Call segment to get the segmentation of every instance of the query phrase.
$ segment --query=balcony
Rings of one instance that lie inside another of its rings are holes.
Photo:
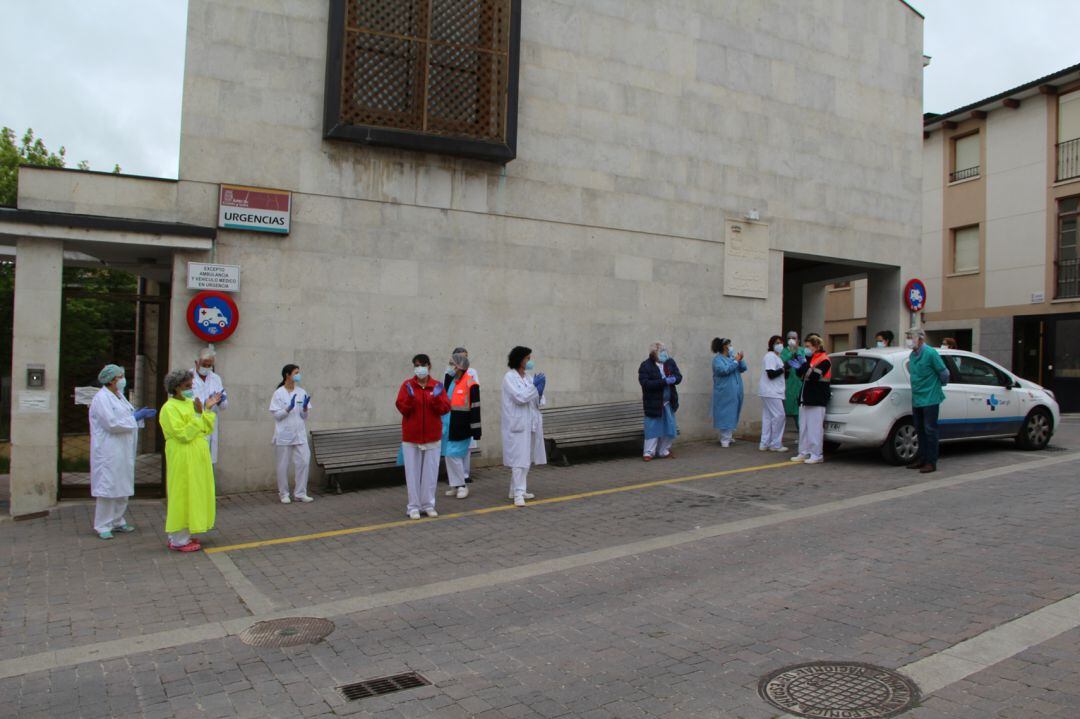
[[[1080,259],[1069,259],[1067,260],[1057,260],[1056,265],[1057,287],[1056,299],[1080,298]]]
[[[978,177],[980,173],[980,166],[976,165],[965,169],[950,172],[949,177],[949,182],[956,182],[973,178]]]
[[[1080,177],[1080,138],[1079,138],[1056,144],[1057,154],[1057,173],[1056,177],[1057,181],[1064,181]]]

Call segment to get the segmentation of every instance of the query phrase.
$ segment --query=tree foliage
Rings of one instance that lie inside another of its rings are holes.
[[[41,138],[35,137],[33,130],[29,127],[19,140],[12,128],[4,127],[0,131],[0,206],[15,207],[17,199],[18,170],[20,165],[61,168],[66,166],[66,148],[61,146],[57,152],[50,151]],[[77,170],[90,170],[90,165],[85,159],[77,163]],[[122,171],[118,164],[114,164],[113,173],[118,174]]]

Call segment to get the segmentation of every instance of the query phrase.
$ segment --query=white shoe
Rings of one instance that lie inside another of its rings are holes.
[[[280,497],[280,502],[283,504],[290,504],[292,500],[287,495],[285,496]]]
[[[311,497],[306,495],[304,496],[296,496],[295,499],[300,502],[305,503],[310,503],[315,500]]]
[[[768,451],[775,452],[788,452],[789,448],[785,446],[780,446],[782,447],[777,447],[771,448],[770,447]]]
[[[412,510],[408,512],[408,518],[415,520],[419,520],[421,517],[419,510]]]
[[[824,458],[818,457],[820,458],[809,458],[804,461],[804,464],[818,464],[824,462]]]
[[[456,495],[457,493],[457,488],[453,487],[452,487],[445,492],[445,496],[452,497]]]
[[[727,441],[722,441],[721,444],[721,448],[726,448],[730,447],[731,442]]]
[[[802,463],[806,462],[810,456],[801,454],[790,459],[791,462]]]
[[[525,492],[523,495],[525,499],[530,500],[535,498],[535,495],[533,493]],[[515,499],[515,496],[511,494],[512,495],[508,495],[508,499],[512,499],[511,500]]]
[[[469,495],[469,489],[465,486],[461,486],[456,489],[456,499],[466,499]]]
[[[514,499],[514,504],[518,507],[522,507],[526,506],[526,496],[522,495],[524,496],[519,496]]]
[[[437,511],[434,509],[429,509],[431,510],[426,510],[425,514],[430,518],[436,518],[439,516]]]
[[[768,448],[764,446],[760,445],[759,444],[758,450],[762,452],[767,451],[768,451]]]

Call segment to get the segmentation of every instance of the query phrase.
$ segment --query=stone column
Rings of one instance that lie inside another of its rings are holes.
[[[56,504],[58,455],[58,404],[60,398],[59,355],[62,295],[63,244],[61,240],[21,238],[17,244],[13,321],[10,501],[12,517],[45,510]],[[45,387],[27,388],[27,365],[42,365],[45,370]]]
[[[902,346],[903,334],[914,322],[902,298],[901,269],[877,269],[867,272],[867,334],[870,339],[878,332],[885,330],[893,331],[896,338],[896,344]]]

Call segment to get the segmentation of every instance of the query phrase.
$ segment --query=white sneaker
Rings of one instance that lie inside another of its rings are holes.
[[[283,504],[290,504],[292,500],[287,495],[285,496],[280,497],[280,502]]]
[[[296,496],[295,499],[303,503],[310,503],[315,500],[311,497],[306,495],[304,496]]]
[[[816,464],[823,463],[824,459],[821,457],[817,458],[809,458],[804,461],[805,464]]]
[[[408,518],[415,520],[419,520],[421,517],[419,510],[412,510],[408,512]]]
[[[791,462],[802,463],[806,462],[809,458],[809,455],[800,454],[790,459]]]
[[[456,499],[466,499],[469,495],[469,491],[466,486],[462,486],[456,489]]]
[[[452,487],[445,492],[445,496],[452,497],[456,495],[457,493],[457,488],[453,487]]]
[[[775,452],[788,452],[789,448],[785,446],[780,446],[782,447],[777,447],[771,448],[770,447],[768,451]]]
[[[533,493],[525,492],[523,496],[525,499],[530,500],[535,498],[535,495]],[[512,494],[511,494],[507,498],[512,500],[516,497]]]
[[[514,501],[515,506],[522,507],[526,506],[526,496],[523,495],[515,498]]]
[[[721,448],[726,448],[730,447],[731,442],[727,441],[722,441],[721,444]]]
[[[435,518],[439,516],[437,511],[434,509],[429,509],[431,510],[426,510],[425,514],[430,518]]]

